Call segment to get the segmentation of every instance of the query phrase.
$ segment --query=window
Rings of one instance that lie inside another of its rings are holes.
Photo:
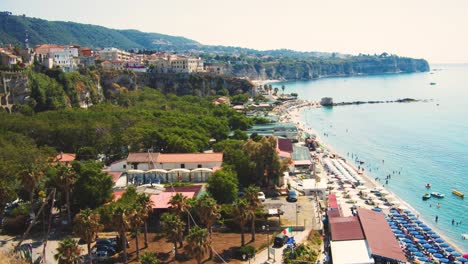
[[[199,164],[198,163],[197,168],[202,168],[202,166],[203,165]]]
[[[181,164],[180,167],[181,168],[185,168],[185,164]]]
[[[126,169],[127,165],[125,163],[123,166],[123,169]]]

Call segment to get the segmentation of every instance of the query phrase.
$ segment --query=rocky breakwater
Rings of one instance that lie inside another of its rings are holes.
[[[333,100],[330,98],[322,98],[321,103],[322,106],[327,107],[343,106],[352,105],[373,104],[395,103],[405,103],[424,102],[428,102],[433,100],[431,99],[420,99],[406,98],[394,100],[378,101],[357,101],[345,102],[333,103]]]

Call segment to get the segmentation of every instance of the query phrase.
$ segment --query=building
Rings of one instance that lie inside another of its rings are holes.
[[[1,49],[0,52],[0,65],[5,66],[11,66],[15,65],[20,62],[21,62],[21,58],[8,51]]]
[[[126,61],[130,60],[131,54],[128,52],[115,48],[104,48],[98,52],[99,55],[101,60],[106,61]]]
[[[56,162],[60,163],[61,164],[68,165],[73,161],[76,159],[76,154],[72,153],[66,153],[60,152],[56,157]]]
[[[125,68],[125,62],[123,61],[104,61],[101,63],[101,67],[105,70],[124,70]]]
[[[203,59],[199,58],[184,56],[173,55],[169,55],[165,57],[159,56],[153,56],[148,62],[149,64],[154,65],[154,71],[158,73],[185,73],[202,72],[204,71],[203,66]]]
[[[128,61],[125,66],[125,69],[131,70],[135,72],[146,72],[147,70],[146,66],[143,64],[141,60],[131,60],[133,61]]]
[[[64,46],[49,44],[43,44],[35,47],[35,52],[39,61],[46,67],[51,68],[55,66],[59,66],[62,70],[66,72],[70,72],[76,70],[79,63],[79,47],[75,45],[68,45]]]

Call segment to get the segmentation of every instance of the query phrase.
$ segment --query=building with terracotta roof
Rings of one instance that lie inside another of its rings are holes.
[[[212,170],[221,167],[223,159],[223,153],[152,153],[144,152],[142,153],[129,153],[129,154],[126,160],[120,160],[111,164],[111,171],[126,171],[131,169],[136,170],[141,170],[145,171],[155,169],[171,170],[174,169],[186,169],[191,170],[199,168],[207,168]]]
[[[76,154],[72,153],[59,153],[56,157],[56,161],[63,164],[68,165],[73,161],[76,159]]]

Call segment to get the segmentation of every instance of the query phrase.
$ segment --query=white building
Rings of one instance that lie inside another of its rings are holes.
[[[130,58],[131,54],[128,52],[115,48],[104,48],[98,52],[99,55],[101,60],[108,61],[128,61]]]
[[[159,57],[155,59],[149,60],[149,63],[155,66],[155,71],[159,73],[185,73],[202,72],[204,71],[203,64],[203,60],[200,58],[181,56],[174,55],[170,55],[166,57]]]

